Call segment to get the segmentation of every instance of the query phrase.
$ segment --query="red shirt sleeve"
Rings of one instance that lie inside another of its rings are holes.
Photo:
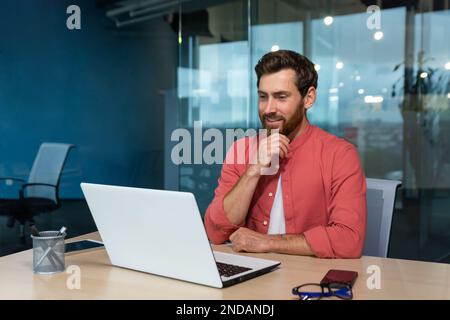
[[[335,153],[334,159],[330,159],[333,163],[331,183],[331,202],[329,207],[330,215],[328,226],[317,226],[304,232],[306,240],[317,257],[326,258],[357,258],[361,257],[364,245],[366,230],[367,211],[366,198],[366,182],[364,173],[360,163],[359,156],[354,146],[347,143]]]
[[[215,195],[212,201],[208,207],[205,214],[205,225],[208,237],[214,244],[221,244],[230,238],[228,237],[240,227],[245,226],[245,221],[240,225],[232,224],[228,219],[225,214],[223,203],[224,198],[232,189],[238,181],[243,171],[247,167],[244,163],[239,164],[238,159],[241,155],[237,152],[239,143],[245,140],[239,140],[234,143],[228,152],[222,168],[221,175],[218,181],[218,186],[215,190]],[[239,151],[243,152],[243,149],[239,147]],[[245,157],[243,161],[245,162]]]

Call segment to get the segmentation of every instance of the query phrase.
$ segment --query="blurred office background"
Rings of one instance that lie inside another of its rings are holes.
[[[193,134],[194,121],[202,121],[203,129],[258,128],[256,82],[253,67],[264,53],[272,50],[291,49],[305,54],[315,63],[319,78],[317,102],[308,114],[312,123],[355,144],[359,151],[367,177],[401,180],[404,185],[397,194],[389,253],[390,257],[450,263],[450,41],[450,0],[384,1],[346,0],[337,1],[317,0],[91,0],[4,0],[0,5],[0,177],[15,177],[27,180],[41,144],[45,142],[71,143],[75,146],[69,153],[60,178],[60,208],[34,218],[39,229],[56,229],[66,224],[70,237],[97,230],[78,185],[81,181],[194,192],[203,215],[213,196],[221,166],[208,164],[174,165],[170,159],[172,147],[171,134],[176,128],[184,128]],[[22,250],[31,244],[17,240],[21,232],[19,221],[9,228],[12,219],[0,211],[0,255]],[[20,182],[0,179],[0,199],[13,199],[19,195]],[[68,30],[66,8],[73,3],[81,8],[81,30]],[[381,7],[380,29],[368,29],[367,20],[374,14],[366,11],[371,4]]]

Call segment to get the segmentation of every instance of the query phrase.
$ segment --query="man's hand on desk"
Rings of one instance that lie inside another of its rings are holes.
[[[248,252],[257,252],[261,253],[270,251],[270,247],[269,245],[270,239],[270,235],[262,234],[244,227],[241,227],[232,234],[229,239],[231,240],[233,250],[237,252],[243,251]]]
[[[237,252],[249,252],[260,253],[271,252],[310,256],[315,254],[311,249],[305,238],[302,234],[294,235],[295,234],[274,235],[262,234],[244,227],[241,227],[232,234],[229,239],[231,240],[233,250]]]

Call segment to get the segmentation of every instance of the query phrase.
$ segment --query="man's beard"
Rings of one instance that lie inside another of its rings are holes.
[[[296,109],[295,113],[288,120],[282,116],[275,113],[260,115],[260,120],[264,129],[274,129],[276,128],[271,128],[269,123],[268,123],[266,118],[274,120],[283,120],[282,129],[278,132],[288,137],[302,122],[304,117],[304,101],[302,98],[299,105]]]

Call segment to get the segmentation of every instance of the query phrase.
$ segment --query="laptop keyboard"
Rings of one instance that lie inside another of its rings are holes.
[[[218,262],[216,262],[219,272],[219,273],[221,276],[230,277],[237,274],[245,272],[251,270],[251,268],[244,267],[240,266]]]

